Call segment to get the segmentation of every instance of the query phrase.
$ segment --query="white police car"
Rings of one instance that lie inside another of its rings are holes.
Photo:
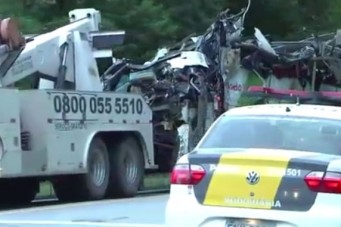
[[[193,151],[179,159],[171,175],[171,189],[166,211],[166,226],[173,227],[252,227],[341,227],[341,107],[309,105],[279,104],[270,104],[235,108],[227,112],[217,119]]]

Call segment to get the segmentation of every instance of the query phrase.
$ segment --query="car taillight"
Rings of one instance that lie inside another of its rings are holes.
[[[341,173],[333,172],[329,172],[313,171],[315,172],[310,172],[304,179],[309,189],[316,192],[329,193],[340,193],[341,195]]]
[[[206,173],[204,169],[204,168],[199,165],[181,164],[177,164],[173,169],[172,173],[171,174],[170,183],[173,184],[177,184],[194,185],[198,184],[204,177]]]

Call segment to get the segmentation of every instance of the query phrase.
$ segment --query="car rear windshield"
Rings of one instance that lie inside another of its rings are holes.
[[[341,121],[322,119],[297,117],[265,116],[226,116],[219,119],[217,123],[202,141],[199,148],[256,148],[279,149],[295,150],[308,151],[340,155],[341,153]]]

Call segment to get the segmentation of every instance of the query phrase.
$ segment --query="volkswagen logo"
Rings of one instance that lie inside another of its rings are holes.
[[[256,172],[254,171],[250,171],[252,172],[249,172],[246,178],[246,181],[249,183],[247,184],[254,185],[258,183],[260,179],[260,175]]]

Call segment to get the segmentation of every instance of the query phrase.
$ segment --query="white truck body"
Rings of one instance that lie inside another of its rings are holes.
[[[15,89],[0,89],[0,99],[5,111],[0,111],[0,128],[3,150],[1,161],[1,177],[41,176],[50,175],[87,173],[87,155],[90,143],[95,135],[100,132],[122,131],[136,133],[143,145],[143,149],[145,160],[145,168],[151,168],[153,165],[153,134],[151,124],[151,111],[149,107],[139,95],[129,94],[122,94],[95,92],[85,92],[49,90],[29,90],[19,91]],[[90,109],[90,102],[97,102],[102,99],[110,101],[107,106],[103,105],[105,110],[123,108],[121,104],[117,100],[133,100],[138,110],[133,113],[125,114],[121,111],[100,114],[98,113],[93,114]],[[55,100],[61,100],[67,96],[71,100],[85,100],[88,108],[84,114],[78,111],[76,111],[65,114],[56,110]],[[20,139],[20,135],[21,131],[28,132],[29,136],[28,144],[24,144]],[[29,149],[21,149],[27,145]],[[115,101],[117,104],[115,108]]]
[[[4,70],[0,70],[0,100],[2,107],[0,114],[0,193],[0,202],[14,202],[8,196],[11,190],[22,188],[33,193],[22,197],[16,202],[28,202],[34,198],[39,181],[48,179],[53,182],[58,198],[66,200],[101,199],[112,194],[123,196],[134,196],[139,188],[145,169],[155,169],[152,117],[152,112],[141,95],[124,93],[102,92],[103,89],[95,57],[112,57],[111,49],[114,42],[113,37],[121,36],[125,33],[110,32],[99,34],[100,12],[94,9],[78,9],[69,12],[70,24],[48,33],[35,36],[20,51],[14,50],[3,53],[0,57],[0,63],[6,62],[14,51],[18,52],[17,58]],[[36,84],[32,90],[19,90],[13,87],[15,83],[28,77],[32,77]],[[68,184],[71,189],[64,189]],[[100,178],[93,177],[97,173]]]

